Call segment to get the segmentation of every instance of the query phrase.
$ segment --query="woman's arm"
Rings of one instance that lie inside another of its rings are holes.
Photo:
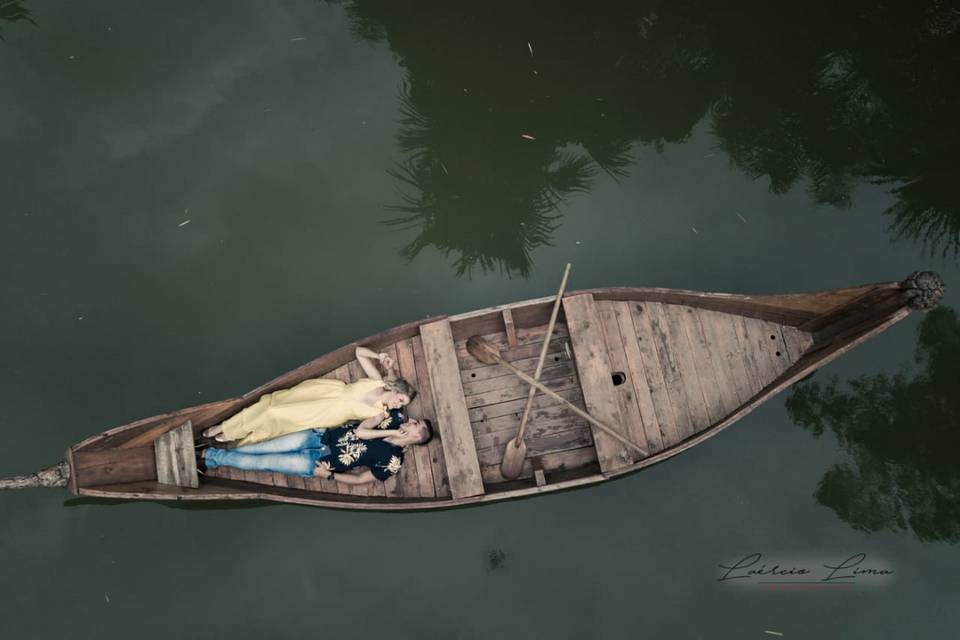
[[[383,379],[382,375],[374,362],[380,360],[380,355],[370,349],[363,347],[357,347],[355,351],[356,358],[367,376],[372,379],[379,380]]]
[[[384,378],[389,381],[397,379],[397,374],[395,370],[395,364],[392,358],[386,353],[377,353],[365,347],[357,347],[355,354],[358,361],[369,378],[377,380],[383,380]],[[376,362],[383,368],[383,374],[377,367]]]

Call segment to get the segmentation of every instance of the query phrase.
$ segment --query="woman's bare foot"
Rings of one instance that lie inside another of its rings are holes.
[[[221,433],[214,438],[215,441],[223,443],[230,441]]]
[[[203,437],[212,438],[222,433],[222,425],[217,425],[204,430],[202,433]]]

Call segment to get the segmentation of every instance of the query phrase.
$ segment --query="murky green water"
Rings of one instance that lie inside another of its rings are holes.
[[[65,447],[99,430],[170,409],[241,393],[344,342],[408,320],[549,294],[567,260],[575,263],[571,286],[645,285],[739,292],[792,292],[903,278],[915,268],[936,268],[948,282],[947,311],[910,319],[821,372],[802,393],[781,395],[720,436],[655,468],[598,488],[475,509],[413,514],[362,514],[283,506],[210,509],[79,502],[56,490],[0,494],[0,617],[9,638],[324,637],[771,638],[951,638],[958,623],[958,451],[960,332],[957,321],[960,197],[955,190],[960,13],[947,2],[811,2],[794,9],[760,2],[541,3],[465,10],[456,3],[325,2],[85,3],[0,0],[0,198],[2,473],[27,472],[55,462]],[[717,580],[722,565],[754,552],[817,564],[859,553],[896,572],[883,586],[830,589],[739,588]]]

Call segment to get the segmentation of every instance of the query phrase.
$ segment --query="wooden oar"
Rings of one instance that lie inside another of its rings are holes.
[[[516,437],[507,444],[501,464],[501,472],[504,478],[511,479],[519,477],[527,452],[527,448],[523,438],[530,411],[537,387],[531,385],[519,428]],[[571,267],[569,262],[565,268],[559,290],[554,304],[534,375],[535,380],[539,380],[554,328]]]
[[[469,353],[479,361],[485,364],[499,364],[507,368],[520,378],[556,400],[565,404],[574,412],[620,442],[638,451],[644,456],[648,455],[645,450],[607,425],[599,421],[586,412],[580,409],[552,390],[503,359],[498,349],[478,334],[468,339],[466,347]]]

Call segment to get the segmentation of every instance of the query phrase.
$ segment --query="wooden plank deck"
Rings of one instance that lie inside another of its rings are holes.
[[[625,425],[613,384],[612,371],[599,311],[591,294],[566,297],[563,301],[564,312],[574,354],[577,371],[588,413],[595,418],[628,437],[631,432]],[[593,434],[601,469],[605,472],[616,470],[633,463],[632,451],[620,442],[595,427]]]
[[[155,458],[157,469],[157,481],[162,484],[185,487],[199,488],[199,482],[194,445],[192,425],[188,419],[184,424],[161,435],[155,442]]]
[[[613,425],[653,454],[677,445],[729,416],[771,384],[806,352],[813,342],[810,333],[771,321],[671,303],[613,299],[597,301],[587,294],[565,298],[565,315],[555,327],[540,380],[568,400]],[[468,354],[463,337],[445,320],[421,325],[419,334],[381,348],[395,358],[399,373],[420,392],[407,410],[412,417],[432,419],[437,435],[427,447],[410,447],[398,477],[386,483],[357,487],[319,479],[218,470],[211,475],[278,487],[367,498],[431,499],[475,496],[497,491],[496,484],[505,482],[499,468],[506,443],[515,436],[528,392],[527,384],[499,365],[483,365]],[[634,452],[591,426],[561,403],[543,394],[535,395],[525,438],[529,454],[519,477],[533,486],[550,486],[551,475],[581,468],[586,473],[622,469],[638,458]],[[499,315],[500,329],[482,336],[498,347],[506,360],[532,375],[545,337],[546,325],[523,326],[516,311]],[[351,383],[364,374],[358,363],[351,361],[324,375]]]
[[[442,320],[420,326],[420,332],[444,455],[451,492],[454,499],[480,495],[485,492],[460,376],[459,365],[449,320]]]

